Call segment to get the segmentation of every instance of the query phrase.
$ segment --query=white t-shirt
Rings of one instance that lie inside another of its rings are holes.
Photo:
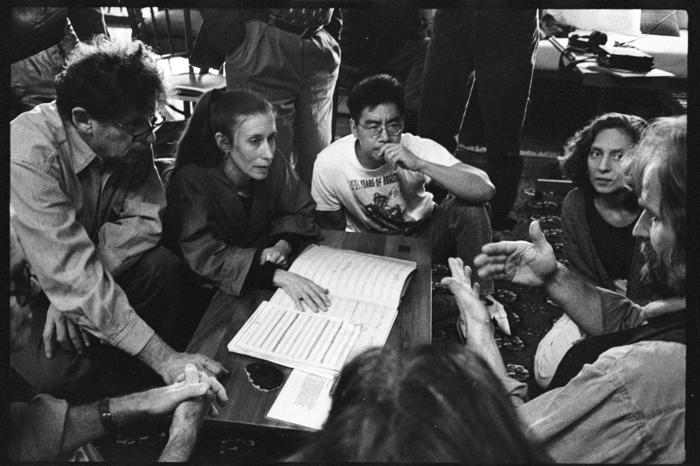
[[[361,232],[405,233],[422,220],[430,215],[434,207],[433,194],[424,188],[431,181],[430,177],[419,172],[407,170],[399,167],[395,169],[388,163],[376,169],[372,170],[363,167],[358,160],[355,151],[355,136],[351,134],[332,143],[318,154],[314,167],[311,193],[319,211],[337,211],[343,208],[346,215],[346,231]],[[434,141],[416,136],[409,133],[402,133],[401,144],[420,158],[439,165],[451,166],[460,162],[443,147]]]

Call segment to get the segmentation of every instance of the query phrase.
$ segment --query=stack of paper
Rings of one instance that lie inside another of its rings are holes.
[[[320,428],[327,415],[330,404],[330,388],[345,362],[366,349],[385,344],[397,315],[397,309],[410,275],[416,268],[416,262],[315,245],[306,249],[292,264],[290,271],[310,279],[328,290],[331,304],[326,312],[298,312],[291,298],[280,288],[268,302],[263,302],[227,346],[230,351],[257,357],[295,368],[270,411],[268,417],[316,429]]]
[[[229,351],[245,354],[267,360],[290,367],[303,369],[326,376],[332,376],[341,369],[356,341],[360,331],[360,327],[344,320],[319,313],[301,312],[294,309],[286,309],[264,300],[228,345]]]

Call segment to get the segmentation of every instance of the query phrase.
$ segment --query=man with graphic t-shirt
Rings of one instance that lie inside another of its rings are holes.
[[[317,205],[317,218],[322,228],[414,236],[426,239],[430,244],[433,262],[445,262],[448,257],[455,255],[462,258],[465,264],[473,264],[473,259],[481,250],[481,246],[491,241],[492,233],[485,205],[494,195],[494,187],[484,171],[460,162],[438,143],[407,133],[402,134],[404,110],[403,91],[397,79],[385,74],[367,77],[353,88],[348,98],[352,134],[335,141],[318,155],[314,167],[312,186],[312,195]],[[438,206],[426,188],[431,182],[450,193]],[[493,293],[493,281],[481,280],[482,294]]]

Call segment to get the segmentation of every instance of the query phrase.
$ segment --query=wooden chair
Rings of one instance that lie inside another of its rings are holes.
[[[206,92],[215,89],[225,89],[226,83],[222,70],[217,73],[203,72],[189,64],[189,58],[196,33],[201,25],[201,18],[198,13],[188,8],[178,9],[148,7],[143,9],[139,8],[128,8],[128,14],[131,24],[133,38],[141,40],[152,47],[159,54],[163,72],[167,80],[175,92],[175,98],[183,102],[182,111],[173,105],[169,106],[186,117],[191,115],[191,108],[201,97]],[[194,24],[193,16],[197,16]],[[145,16],[143,10],[148,10]]]

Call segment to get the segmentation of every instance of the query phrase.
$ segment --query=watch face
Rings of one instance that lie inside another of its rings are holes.
[[[284,380],[283,374],[279,368],[269,363],[263,362],[255,362],[246,366],[245,370],[248,378],[255,388],[265,392],[274,390],[280,387]]]

